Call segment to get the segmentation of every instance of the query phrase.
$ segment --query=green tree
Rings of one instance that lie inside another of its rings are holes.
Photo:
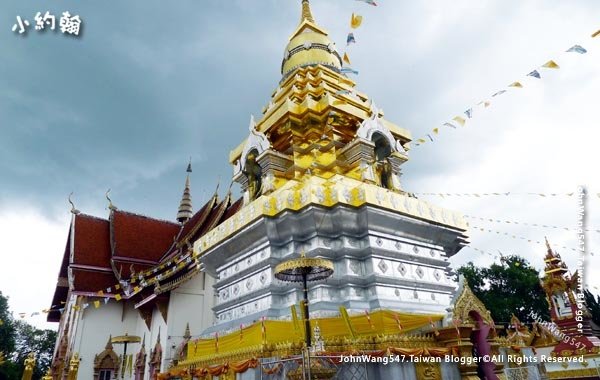
[[[592,321],[597,325],[600,326],[600,296],[595,297],[590,291],[586,289],[584,293],[586,305],[592,317]]]
[[[19,364],[20,368],[23,369],[23,364],[27,356],[30,352],[34,352],[36,360],[36,366],[33,375],[33,379],[41,378],[51,364],[53,352],[57,334],[54,330],[41,330],[34,327],[23,321],[16,321],[16,327],[17,333],[14,356],[15,362]]]
[[[495,323],[508,323],[513,313],[523,322],[533,322],[532,313],[536,314],[544,320],[550,320],[549,309],[545,294],[540,284],[539,272],[534,268],[523,258],[513,255],[507,257],[503,257],[500,264],[494,263],[488,268],[475,267],[471,261],[458,269],[457,273],[462,274],[475,294],[484,304],[491,313]]]
[[[0,380],[20,380],[24,367],[24,361],[26,357],[30,352],[34,352],[36,356],[36,367],[33,374],[33,379],[40,379],[51,364],[52,356],[57,333],[52,330],[41,330],[34,327],[23,321],[15,321],[9,311],[8,302],[8,298],[4,296],[0,293],[0,351],[4,357],[4,362],[0,364]]]

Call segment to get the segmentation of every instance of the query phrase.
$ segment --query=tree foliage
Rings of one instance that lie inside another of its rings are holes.
[[[502,258],[501,264],[494,263],[488,268],[476,267],[471,261],[456,271],[463,275],[476,296],[480,299],[491,313],[495,323],[508,323],[513,313],[523,322],[533,322],[532,312],[536,314],[545,320],[550,320],[549,309],[545,293],[541,287],[539,272],[524,259],[515,255]]]
[[[592,321],[597,325],[600,326],[600,296],[595,297],[590,291],[586,289],[584,293],[586,305],[592,317]]]
[[[40,379],[49,367],[51,363],[56,336],[56,331],[50,330],[41,330],[36,328],[21,320],[15,321],[9,311],[8,304],[8,299],[0,293],[0,340],[0,351],[4,357],[4,363],[0,364],[0,380],[20,380],[24,367],[24,362],[27,356],[30,352],[34,352],[36,357],[36,367],[33,374],[33,379]]]

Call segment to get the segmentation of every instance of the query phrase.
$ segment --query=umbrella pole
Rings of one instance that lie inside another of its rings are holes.
[[[311,345],[311,335],[309,315],[308,297],[307,274],[303,273],[302,277],[303,283],[303,289],[304,301],[303,305],[305,318],[305,331],[306,333],[305,338],[307,350]]]

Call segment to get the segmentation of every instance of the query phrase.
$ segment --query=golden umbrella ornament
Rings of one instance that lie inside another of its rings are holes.
[[[308,288],[307,283],[317,281],[324,280],[330,277],[334,271],[333,263],[327,259],[306,257],[304,253],[300,253],[300,257],[282,262],[275,267],[274,274],[277,279],[287,282],[302,282],[303,288],[303,310],[305,317],[305,339],[307,348],[311,346],[311,336],[309,319],[308,296]]]
[[[141,337],[132,335],[131,336],[126,333],[125,335],[112,337],[110,342],[113,344],[124,344],[123,357],[123,361],[121,365],[121,378],[124,378],[125,373],[127,366],[127,348],[128,344],[137,343],[141,342]]]

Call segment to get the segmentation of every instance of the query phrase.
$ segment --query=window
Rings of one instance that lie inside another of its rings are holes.
[[[108,370],[102,369],[101,371],[100,369],[98,380],[111,380],[113,371],[112,370]]]

